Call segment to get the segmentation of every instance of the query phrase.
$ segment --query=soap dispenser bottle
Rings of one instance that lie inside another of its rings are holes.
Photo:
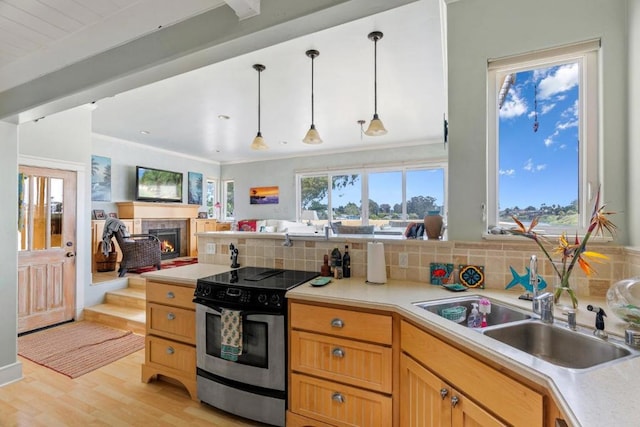
[[[472,303],[472,307],[473,307],[470,314],[467,319],[467,326],[471,328],[479,328],[481,325],[481,319],[480,314],[478,310],[478,304],[476,303]]]

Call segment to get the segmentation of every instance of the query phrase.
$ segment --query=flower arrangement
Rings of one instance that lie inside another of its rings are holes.
[[[570,287],[569,279],[577,263],[584,273],[588,276],[596,272],[590,262],[600,262],[608,257],[600,253],[586,250],[587,244],[593,233],[603,236],[605,229],[612,237],[615,233],[616,227],[607,217],[614,212],[605,212],[605,205],[600,206],[600,190],[598,190],[588,229],[581,242],[576,232],[574,243],[570,243],[564,232],[558,237],[558,245],[553,249],[553,253],[560,256],[560,262],[554,260],[544,244],[548,239],[533,230],[538,223],[538,217],[535,217],[527,229],[515,216],[511,216],[518,226],[508,231],[512,234],[519,235],[534,240],[551,263],[561,283],[554,291],[554,301],[557,303],[563,292],[567,292],[570,297],[574,310],[579,305],[574,290]]]

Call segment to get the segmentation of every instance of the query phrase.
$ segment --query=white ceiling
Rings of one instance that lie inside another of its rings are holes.
[[[420,0],[415,3],[292,40],[97,101],[97,108],[93,113],[93,132],[223,163],[359,150],[369,148],[442,142],[443,116],[446,107],[442,39],[439,0]],[[77,34],[99,26],[113,29],[122,23],[117,17],[135,7],[149,9],[149,0],[0,0],[0,36],[9,11],[25,5],[36,7],[76,4],[93,11],[93,23],[83,22],[84,28],[69,27],[68,34],[59,35],[34,53],[62,48],[66,42],[77,42]],[[378,112],[389,132],[384,137],[361,136],[359,120],[366,120],[365,129],[373,113],[373,43],[366,35],[373,30],[383,31],[384,37],[378,43]],[[301,142],[311,122],[311,60],[304,55],[307,49],[318,49],[320,54],[315,61],[315,124],[325,143],[311,146]],[[251,66],[256,63],[264,64],[266,69],[261,76],[261,131],[270,149],[266,151],[250,151],[249,146],[257,130],[257,73]],[[189,0],[183,16],[165,12],[164,20],[174,22],[220,5],[220,0]],[[32,59],[26,45],[21,57],[11,59],[1,55],[4,46],[0,43],[0,74]],[[132,39],[152,30],[149,21],[140,25],[136,36],[133,24],[126,37]],[[172,0],[154,0],[156,6],[171,9]],[[93,8],[98,6],[105,9],[102,16]],[[219,114],[229,116],[228,120],[218,119]],[[101,38],[103,50],[110,46]],[[109,41],[115,46],[124,40]]]

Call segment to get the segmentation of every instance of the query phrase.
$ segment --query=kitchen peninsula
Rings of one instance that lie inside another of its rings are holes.
[[[394,421],[399,423],[401,375],[399,359],[414,355],[411,349],[404,347],[405,338],[414,333],[424,333],[459,353],[462,360],[488,367],[519,387],[523,386],[532,393],[531,404],[537,417],[544,417],[545,425],[552,425],[555,417],[563,418],[571,425],[634,425],[640,415],[631,401],[619,397],[638,395],[640,387],[634,379],[640,372],[640,358],[626,359],[618,363],[581,371],[577,373],[545,363],[468,328],[462,327],[413,305],[414,302],[445,298],[455,295],[439,287],[430,285],[424,271],[429,262],[448,256],[455,260],[472,263],[482,258],[487,265],[500,264],[498,251],[505,249],[512,263],[521,255],[523,264],[533,249],[530,245],[512,242],[507,243],[489,242],[474,243],[383,240],[389,280],[383,285],[369,285],[365,283],[366,239],[351,236],[324,238],[292,237],[293,247],[281,246],[285,236],[271,233],[214,232],[198,234],[201,263],[228,265],[228,243],[240,248],[240,265],[319,270],[323,252],[348,243],[355,272],[351,279],[335,280],[325,287],[315,287],[305,284],[288,292],[289,304],[305,308],[319,308],[341,312],[371,313],[392,319],[391,340],[379,346],[392,349],[393,359],[392,386],[383,386],[373,393],[390,399]],[[503,290],[506,276],[489,271],[494,267],[487,267],[487,288],[467,291],[530,310],[532,303],[518,300],[519,291],[511,292]],[[603,245],[602,249],[614,254],[612,261],[620,275],[631,273],[638,253],[622,248]],[[593,329],[595,317],[583,307],[590,303],[607,308],[603,297],[581,295],[577,321],[580,326]],[[606,318],[606,329],[609,334],[620,336],[624,334],[624,324],[611,315]],[[486,408],[489,404],[448,377],[445,371],[442,380],[449,380],[459,393],[467,392],[469,401],[480,402]],[[410,268],[404,269],[398,266],[398,253],[408,252]],[[309,420],[309,413],[303,416],[290,412],[290,425]],[[163,281],[171,282],[171,272],[179,273],[180,268],[168,271],[148,273],[144,276],[163,274]],[[216,254],[205,254],[206,243],[215,243]],[[556,319],[563,321],[563,314],[556,308]],[[292,376],[304,379],[309,377],[293,371]],[[503,420],[500,407],[493,413]],[[476,378],[475,369],[470,369],[469,378]],[[294,310],[289,323],[296,325]],[[485,251],[493,255],[480,255],[483,244]],[[492,385],[486,384],[487,396]],[[176,280],[185,283],[185,276]],[[197,276],[189,279],[194,285]],[[379,387],[368,385],[368,389]]]

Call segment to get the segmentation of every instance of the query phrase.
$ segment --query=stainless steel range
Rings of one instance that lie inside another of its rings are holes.
[[[287,316],[285,292],[318,276],[317,272],[249,267],[244,267],[236,270],[199,279],[195,291],[196,314],[197,386],[199,399],[212,406],[237,415],[272,425],[284,426],[287,403]],[[234,344],[230,344],[228,332],[232,328],[234,333],[240,332],[242,339]],[[237,326],[233,321],[234,317],[241,320]]]

